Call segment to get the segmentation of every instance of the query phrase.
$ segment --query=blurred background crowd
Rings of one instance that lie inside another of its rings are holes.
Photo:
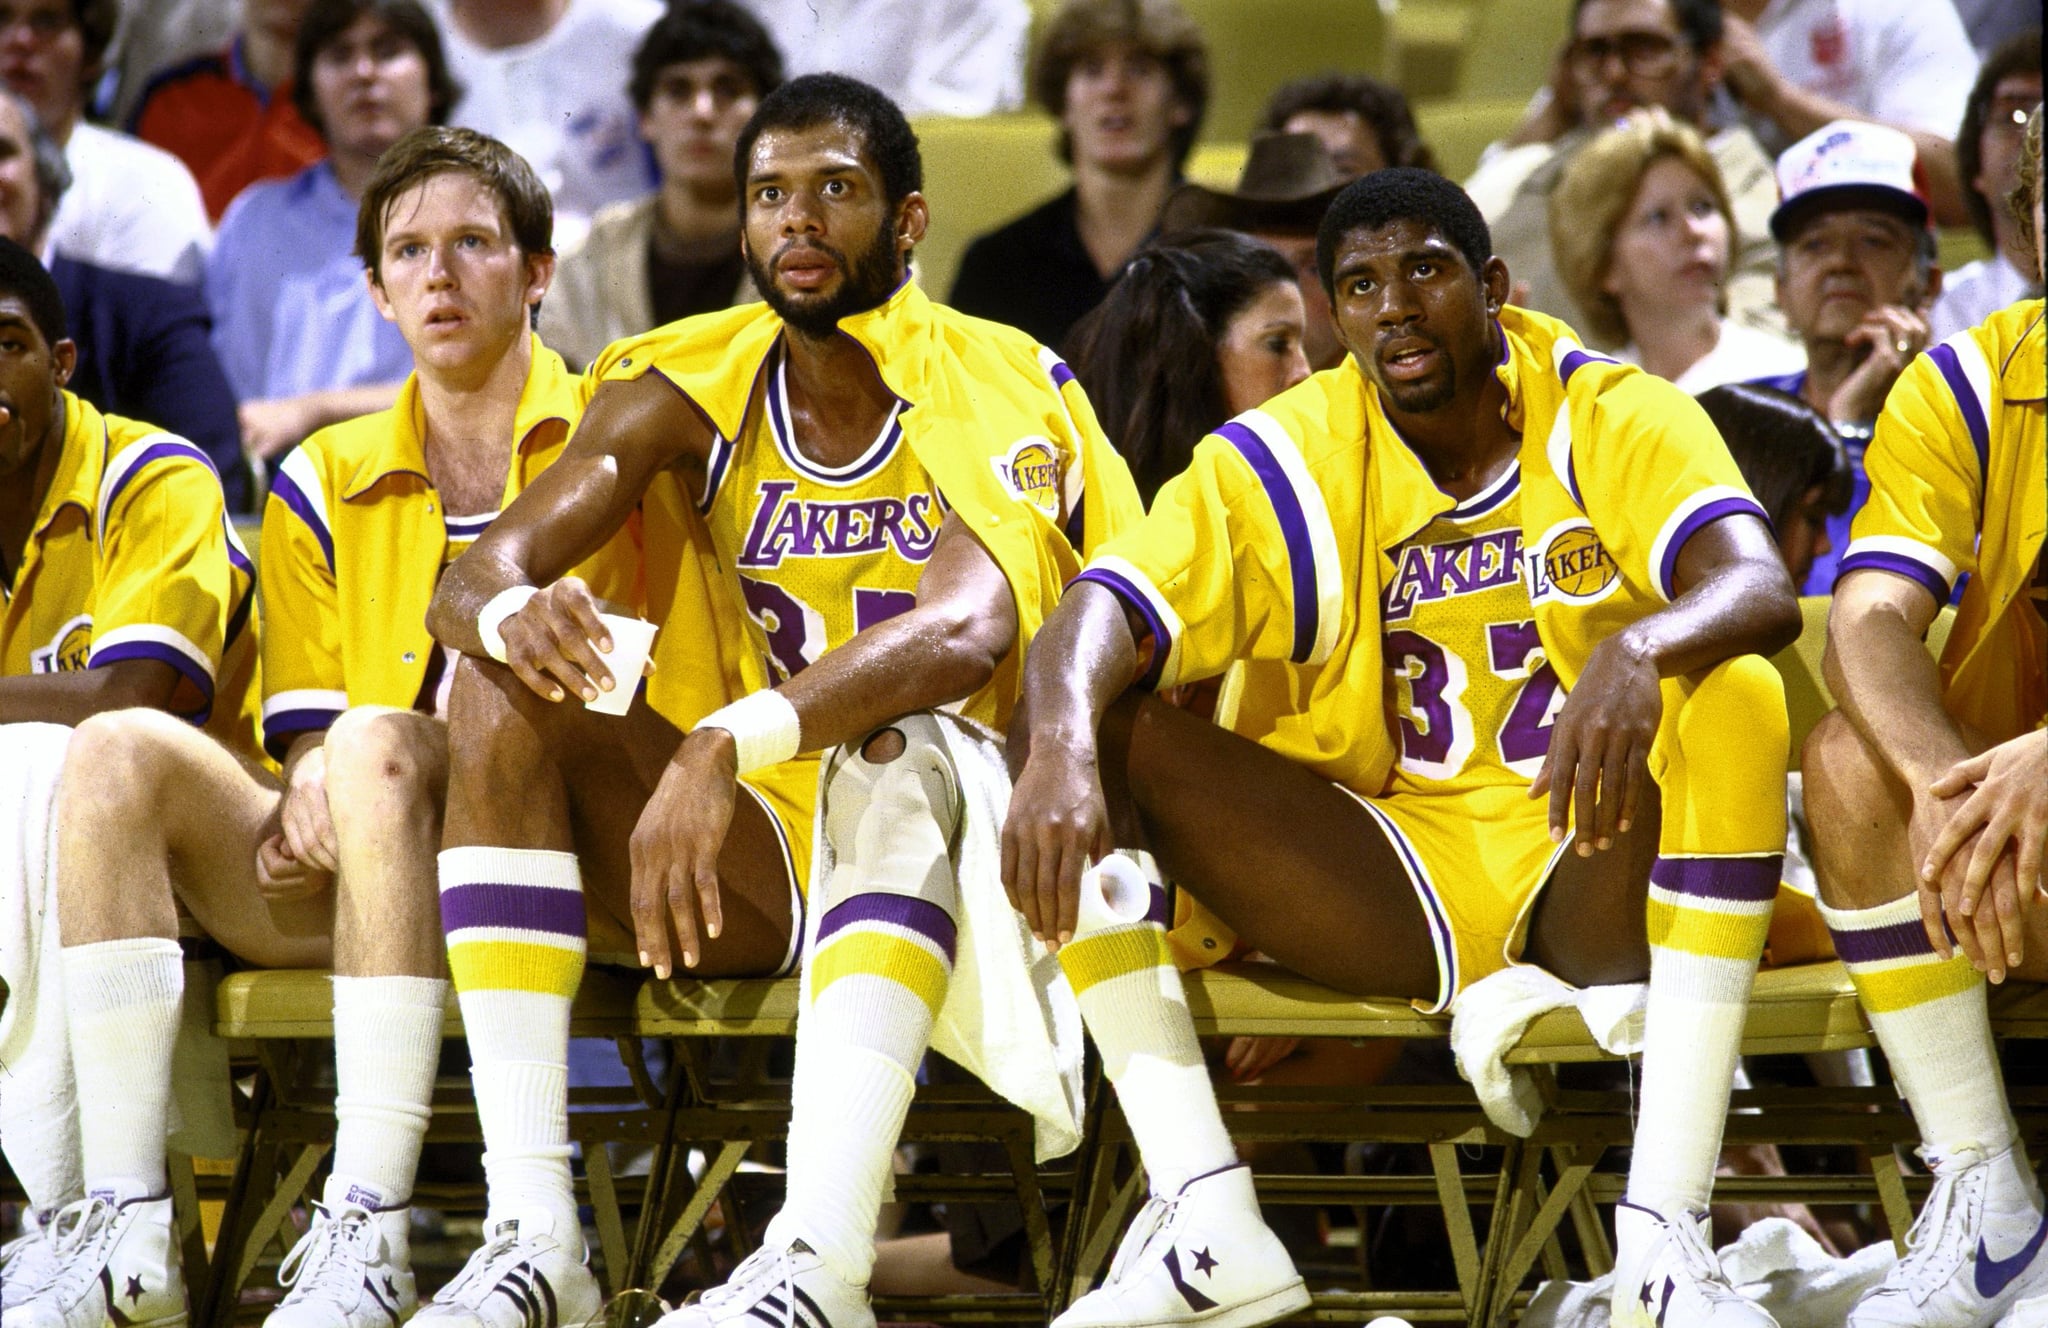
[[[1159,371],[1123,374],[1159,400],[1110,382],[1134,353],[1173,366],[1160,310],[1197,311],[1201,346],[1237,337],[1278,385],[1342,355],[1314,270],[1313,239],[1323,208],[1348,179],[1384,165],[1422,165],[1460,180],[1483,208],[1523,304],[1569,321],[1586,340],[1696,391],[1757,380],[1790,393],[1838,428],[1853,473],[1861,434],[1907,359],[2039,286],[2029,239],[2008,207],[2028,111],[2041,99],[2040,6],[2029,0],[661,0],[0,0],[0,228],[51,262],[82,350],[77,389],[100,406],[180,431],[207,448],[245,511],[267,465],[320,426],[389,404],[411,364],[403,340],[374,310],[354,255],[356,199],[382,149],[421,123],[456,122],[496,134],[531,160],[555,194],[560,276],[542,311],[542,337],[581,366],[611,339],[750,297],[738,241],[731,147],[758,98],[789,75],[831,68],[874,82],[911,113],[924,145],[932,230],[915,263],[925,289],[969,312],[1015,324],[1080,361],[1113,429],[1165,450],[1158,473],[1230,404],[1219,383],[1185,381],[1161,396]],[[1783,211],[1780,199],[1818,182],[1800,141],[1839,121],[1854,121],[1856,156],[1897,166]],[[1261,240],[1295,274],[1300,306],[1254,308],[1265,289],[1218,231]],[[1817,511],[1815,589],[1826,589],[1830,519]],[[1174,426],[1167,404],[1206,393]]]

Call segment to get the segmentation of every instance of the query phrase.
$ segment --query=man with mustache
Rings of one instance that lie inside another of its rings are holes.
[[[1614,1322],[1644,1328],[1767,1328],[1771,1316],[1733,1292],[1706,1242],[1708,1201],[1749,990],[1767,930],[1781,863],[1787,729],[1781,683],[1762,658],[1797,635],[1798,609],[1766,521],[1703,412],[1667,382],[1583,350],[1562,323],[1505,306],[1511,279],[1472,200],[1440,176],[1405,167],[1368,174],[1333,200],[1319,234],[1318,259],[1350,357],[1220,428],[1157,496],[1145,520],[1098,551],[1033,644],[1023,679],[1029,750],[1004,829],[1006,880],[1038,935],[1066,939],[1086,913],[1085,865],[1134,842],[1256,950],[1335,988],[1443,1009],[1474,983],[1514,963],[1536,964],[1578,985],[1650,980],[1639,1121],[1625,1203],[1618,1205]],[[1140,693],[1233,670],[1213,724]],[[1158,1275],[1155,1247],[1119,1257],[1126,1283]]]
[[[1033,951],[1001,891],[991,799],[1008,795],[996,735],[1008,721],[1022,650],[1089,549],[1138,516],[1136,492],[1065,365],[1023,333],[933,305],[907,275],[927,219],[916,136],[887,97],[843,75],[809,75],[764,97],[736,151],[744,250],[764,304],[694,318],[612,346],[590,371],[599,385],[563,457],[444,579],[429,618],[437,637],[470,656],[458,671],[441,897],[486,1135],[491,1241],[422,1321],[521,1328],[529,1286],[581,1252],[567,1162],[564,1069],[569,1006],[582,970],[587,915],[631,925],[641,961],[659,976],[806,973],[789,1128],[788,1196],[759,1249],[722,1286],[663,1322],[674,1328],[766,1321],[871,1328],[875,1224],[924,1049],[934,1045],[1034,1115],[1043,1156],[1079,1141],[1058,1028],[1039,1008],[1067,998],[1032,978]],[[1199,1184],[1186,1138],[1224,1139],[1214,1180],[1231,1245],[1194,1277],[1201,1303],[1261,1323],[1307,1303],[1299,1275],[1264,1222],[1207,1095],[1160,1102],[1161,1146],[1140,1126],[1148,1166]],[[569,565],[639,512],[651,598],[664,619],[651,684],[621,719],[594,716],[585,705],[638,680],[611,670],[612,631]],[[1162,984],[1127,992],[1155,975],[1149,948],[1133,947],[1072,984],[1113,1077],[1168,1019]],[[826,832],[812,876],[812,817]]]

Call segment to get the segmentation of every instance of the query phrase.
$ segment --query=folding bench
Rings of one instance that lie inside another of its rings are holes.
[[[707,1055],[710,1038],[758,1040],[793,1037],[796,1027],[798,980],[646,981],[635,1000],[634,1029],[640,1036],[671,1039],[680,1076],[667,1106],[666,1146],[655,1161],[634,1269],[640,1285],[657,1288],[693,1243],[701,1240],[714,1205],[722,1209],[732,1257],[742,1255],[746,1224],[737,1206],[746,1181],[739,1167],[758,1143],[786,1138],[789,1107],[788,1086],[762,1074],[767,1043],[750,1049],[737,1072],[716,1073]],[[1008,1168],[999,1174],[898,1174],[894,1187],[899,1201],[1015,1201],[1022,1210],[1028,1250],[1041,1293],[876,1298],[879,1317],[921,1321],[1044,1323],[1058,1272],[1047,1204],[1070,1189],[1058,1173],[1041,1175],[1034,1162],[1032,1119],[979,1085],[920,1085],[913,1102],[902,1138],[911,1143],[992,1142],[1002,1149]],[[685,1162],[693,1146],[705,1154],[702,1175],[693,1176]]]
[[[309,1197],[309,1186],[334,1140],[331,975],[320,970],[251,970],[227,975],[216,990],[216,1032],[253,1064],[253,1074],[235,1088],[235,1118],[244,1132],[218,1238],[203,1284],[188,1270],[197,1328],[227,1328],[243,1287],[296,1204]],[[648,1074],[634,1025],[634,997],[640,978],[594,962],[586,972],[571,1014],[571,1037],[614,1039],[633,1085],[630,1089],[578,1089],[571,1094],[570,1137],[581,1145],[609,1291],[618,1290],[632,1259],[621,1210],[639,1200],[643,1182],[614,1175],[606,1144],[622,1141],[653,1148],[661,1141],[665,1095]],[[433,1142],[478,1142],[481,1138],[468,1078],[463,1076],[437,1081],[428,1139]],[[476,1204],[481,1197],[473,1188],[421,1185],[415,1194],[431,1205]],[[462,1037],[460,1013],[451,999],[443,1036]]]

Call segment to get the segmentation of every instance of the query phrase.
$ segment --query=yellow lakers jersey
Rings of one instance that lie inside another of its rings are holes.
[[[1395,568],[1383,596],[1383,653],[1389,681],[1390,726],[1398,737],[1398,756],[1386,791],[1393,793],[1451,793],[1485,785],[1527,784],[1540,769],[1564,692],[1544,653],[1523,572],[1520,465],[1515,463],[1483,491],[1436,516],[1393,554]]]
[[[699,505],[721,559],[735,570],[773,680],[785,681],[865,628],[913,608],[919,580],[936,543],[945,510],[938,489],[903,439],[900,401],[869,448],[853,462],[832,469],[805,458],[796,444],[787,398],[786,362],[778,351],[767,377],[763,408],[752,412],[737,441],[715,440]]]

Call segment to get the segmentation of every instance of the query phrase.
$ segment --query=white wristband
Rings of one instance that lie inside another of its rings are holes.
[[[799,753],[801,740],[799,716],[789,701],[778,692],[771,688],[755,692],[706,716],[695,725],[694,729],[716,728],[725,730],[733,737],[737,751],[737,772],[742,775],[789,760]]]
[[[486,604],[477,616],[476,625],[487,655],[499,663],[507,662],[506,646],[501,634],[502,623],[525,606],[528,601],[539,593],[539,588],[531,585],[517,585],[501,591]]]

